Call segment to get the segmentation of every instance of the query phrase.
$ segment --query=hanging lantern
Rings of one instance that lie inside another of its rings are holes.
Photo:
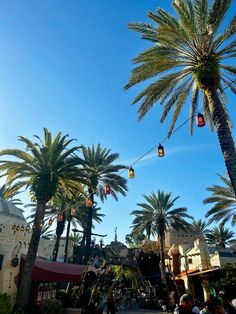
[[[28,224],[26,227],[26,232],[29,232],[30,228],[30,226]]]
[[[111,189],[110,185],[106,185],[105,188],[105,194],[108,195],[111,193]]]
[[[75,216],[77,212],[76,208],[71,208],[71,216]]]
[[[44,223],[40,222],[39,227],[41,230],[43,228],[43,224]]]
[[[48,222],[48,225],[51,226],[53,221],[51,217]]]
[[[32,229],[34,230],[36,227],[35,223],[34,225],[33,223]]]
[[[20,231],[24,232],[25,231],[24,226],[23,224],[20,229]]]
[[[64,218],[62,213],[61,212],[58,214],[57,221],[59,222],[63,222]]]
[[[17,224],[16,231],[19,231],[20,230],[20,226],[18,225]]]
[[[158,146],[157,153],[158,153],[158,157],[163,157],[165,155],[164,148],[160,143]]]
[[[200,113],[198,113],[197,116],[197,125],[198,127],[202,127],[205,126],[205,122],[204,115]]]
[[[134,170],[131,166],[128,171],[128,178],[134,178],[135,177]]]
[[[92,207],[93,204],[91,199],[87,198],[89,199],[86,199],[86,207]]]

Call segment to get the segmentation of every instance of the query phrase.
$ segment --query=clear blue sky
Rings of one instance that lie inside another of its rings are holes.
[[[42,128],[46,127],[54,133],[61,131],[85,145],[99,144],[120,154],[119,162],[129,165],[166,136],[168,121],[163,125],[159,124],[160,112],[157,105],[141,123],[137,121],[137,106],[131,106],[131,100],[142,87],[136,87],[126,92],[122,89],[128,79],[132,66],[131,59],[146,47],[147,43],[139,38],[138,34],[128,31],[127,23],[137,21],[147,21],[146,12],[155,9],[159,6],[171,10],[170,1],[144,0],[135,0],[119,1],[115,0],[25,1],[0,1],[0,86],[1,120],[0,128],[1,140],[0,148],[12,148],[21,147],[17,139],[18,134],[32,138],[33,133],[42,136]],[[128,181],[129,192],[126,198],[121,196],[118,202],[110,199],[101,206],[106,216],[101,225],[96,226],[95,233],[107,233],[106,243],[113,239],[115,227],[118,227],[118,240],[123,241],[126,234],[130,232],[132,217],[130,213],[142,199],[142,194],[148,194],[159,189],[181,196],[175,206],[185,206],[196,219],[203,218],[208,207],[202,204],[202,200],[209,195],[205,189],[213,183],[219,183],[216,173],[225,173],[225,167],[215,132],[210,132],[208,128],[196,128],[193,136],[189,135],[187,125],[165,143],[166,158],[157,158],[155,151],[135,166],[136,178]],[[235,125],[235,106],[233,96],[229,93],[228,108]],[[188,108],[178,120],[179,125],[188,118]],[[231,7],[235,13],[236,4]],[[236,134],[233,128],[234,139]]]

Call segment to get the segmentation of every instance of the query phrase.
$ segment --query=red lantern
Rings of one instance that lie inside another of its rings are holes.
[[[112,192],[111,191],[110,185],[106,185],[105,188],[105,194],[108,195]]]
[[[48,222],[48,225],[51,226],[53,221],[51,217]]]
[[[134,178],[135,177],[134,170],[131,166],[128,171],[128,178]]]
[[[91,199],[86,199],[86,207],[92,207],[93,204]]]
[[[205,120],[203,114],[199,113],[198,112],[197,119],[197,125],[198,127],[202,127],[205,126]]]
[[[158,157],[163,157],[165,155],[164,148],[160,143],[158,146],[157,153],[158,153]]]
[[[58,222],[63,222],[64,218],[62,213],[61,212],[59,213],[57,218]]]

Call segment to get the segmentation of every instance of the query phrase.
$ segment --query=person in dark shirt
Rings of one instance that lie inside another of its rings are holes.
[[[187,294],[184,294],[180,297],[179,304],[176,308],[175,307],[174,314],[192,314],[193,300],[191,296]]]

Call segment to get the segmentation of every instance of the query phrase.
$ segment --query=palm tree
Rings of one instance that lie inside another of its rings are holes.
[[[36,202],[36,211],[34,221],[34,226],[25,264],[20,283],[17,300],[17,307],[22,308],[27,314],[28,310],[29,295],[31,288],[33,266],[35,262],[41,231],[41,223],[43,222],[46,205],[59,189],[64,189],[69,196],[73,190],[73,183],[81,180],[80,160],[75,154],[80,147],[67,148],[73,140],[68,139],[67,135],[63,137],[60,131],[53,139],[51,133],[45,127],[43,141],[36,135],[37,143],[33,142],[26,137],[20,136],[18,139],[26,145],[26,150],[14,149],[6,149],[0,151],[0,156],[7,155],[17,159],[13,161],[0,160],[0,169],[6,177],[9,184],[15,183],[16,186],[20,188],[24,186],[30,190],[33,198]]]
[[[158,190],[157,193],[153,192],[149,195],[143,195],[146,202],[136,204],[142,209],[131,212],[137,217],[139,215],[148,220],[147,222],[143,221],[144,226],[145,224],[150,223],[152,227],[151,234],[157,234],[160,244],[160,266],[162,277],[163,282],[166,286],[165,263],[165,245],[164,241],[165,231],[170,227],[176,230],[188,230],[190,224],[184,218],[193,218],[187,214],[187,210],[185,207],[173,208],[176,202],[179,198],[178,196],[173,198],[171,197],[171,193],[165,193],[162,191]],[[134,227],[133,232],[135,232],[136,225],[134,222]],[[138,230],[142,230],[139,223]],[[144,214],[140,214],[143,210]]]
[[[2,184],[4,185],[0,186],[0,198],[2,198],[10,202],[15,205],[22,205],[22,201],[19,199],[14,197],[19,194],[19,190],[18,186],[6,184]]]
[[[193,220],[190,225],[190,231],[194,234],[196,234],[204,238],[205,238],[206,234],[207,233],[209,232],[208,225],[209,227],[209,222],[205,221],[201,219],[197,220],[193,219]]]
[[[210,232],[206,234],[207,243],[212,245],[216,245],[215,244],[221,248],[225,248],[228,245],[235,241],[235,237],[234,239],[235,233],[228,228],[226,228],[223,226],[218,226],[220,227],[215,227],[208,231]]]
[[[155,12],[149,12],[148,16],[153,23],[129,23],[129,29],[140,33],[143,38],[151,42],[152,46],[138,55],[134,60],[136,66],[133,70],[128,83],[125,87],[127,89],[144,81],[153,80],[149,85],[134,98],[133,104],[141,102],[138,111],[139,119],[142,119],[155,103],[160,103],[164,108],[159,122],[163,122],[172,110],[173,115],[168,134],[170,138],[177,120],[186,102],[190,99],[190,134],[193,130],[194,119],[199,106],[200,95],[205,118],[211,129],[215,126],[229,176],[236,196],[236,160],[235,147],[230,128],[230,120],[226,109],[224,89],[228,88],[236,94],[236,80],[232,80],[230,76],[236,74],[236,68],[231,66],[228,59],[236,57],[235,50],[236,44],[235,40],[230,41],[236,30],[236,16],[231,20],[222,33],[220,33],[223,20],[233,0],[214,0],[209,8],[207,0],[173,0],[172,5],[178,17],[173,16],[160,8]]]
[[[98,144],[97,147],[83,147],[82,150],[83,158],[86,183],[89,188],[89,197],[94,204],[94,195],[98,196],[102,202],[107,198],[105,191],[105,186],[109,184],[110,190],[110,194],[114,199],[118,200],[117,194],[120,193],[124,196],[126,195],[127,187],[127,180],[118,174],[120,171],[128,167],[123,165],[113,163],[120,157],[117,153],[111,153],[111,149],[102,148],[100,144]],[[89,255],[91,239],[92,219],[93,206],[88,208],[88,212],[86,232],[86,253],[88,257]]]
[[[141,234],[146,234],[147,239],[150,239],[151,235],[153,235],[154,231],[153,226],[153,212],[150,210],[152,209],[144,211],[143,209],[141,210],[135,210],[130,213],[133,215],[135,215],[135,217],[132,224],[132,229],[133,227],[132,233],[136,236],[143,235]]]
[[[220,178],[224,185],[225,186],[218,185],[214,185],[206,189],[213,195],[203,200],[204,204],[210,204],[214,203],[213,207],[207,212],[206,217],[210,217],[209,221],[210,223],[214,221],[217,222],[221,221],[221,223],[223,226],[226,222],[231,221],[233,227],[236,222],[236,199],[233,187],[231,182],[228,177],[217,174]]]

